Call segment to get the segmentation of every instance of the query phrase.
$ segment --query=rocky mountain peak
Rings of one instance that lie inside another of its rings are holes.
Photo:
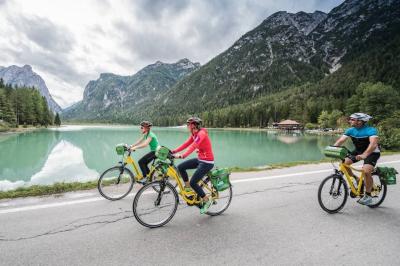
[[[302,11],[297,13],[289,13],[285,11],[280,11],[273,14],[265,20],[265,27],[271,28],[275,28],[283,26],[295,27],[299,31],[306,35],[308,35],[311,31],[317,27],[320,22],[324,20],[327,16],[327,14],[321,11],[316,11],[313,13],[307,13]]]
[[[25,71],[29,71],[33,72],[32,67],[29,65],[25,65],[21,68]]]
[[[200,67],[200,63],[196,62],[196,63],[191,62],[189,59],[185,58],[183,59],[182,59],[175,63],[176,66],[183,69],[192,69]]]
[[[52,111],[56,112],[60,112],[61,108],[54,100],[50,94],[44,80],[38,74],[33,71],[31,65],[25,65],[21,67],[14,65],[11,66],[0,68],[0,76],[4,81],[4,83],[9,84],[20,87],[25,86],[30,87],[34,87],[39,91],[41,95],[45,97],[49,106]]]
[[[189,59],[185,58],[173,63],[165,63],[158,61],[145,67],[134,74],[129,76],[122,76],[111,73],[101,73],[99,78],[88,83],[85,88],[82,101],[67,109],[63,113],[63,118],[70,118],[81,117],[93,119],[109,119],[113,115],[121,112],[121,107],[126,111],[138,110],[159,98],[163,92],[167,90],[183,78],[199,68],[200,63],[192,63]]]

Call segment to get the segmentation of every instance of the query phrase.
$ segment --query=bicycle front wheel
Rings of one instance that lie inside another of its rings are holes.
[[[120,166],[116,166],[109,169],[102,173],[98,181],[98,189],[101,195],[105,198],[113,201],[121,199],[128,195],[132,189],[135,181],[133,173],[129,169],[125,167]]]
[[[147,184],[138,191],[133,202],[133,213],[137,221],[142,225],[151,228],[161,227],[169,222],[173,217],[177,209],[179,201],[177,192],[173,186],[167,181],[162,180],[160,181],[155,181]]]
[[[200,183],[200,185],[208,196],[213,198],[214,201],[212,205],[211,205],[206,213],[207,214],[211,216],[216,216],[222,214],[229,206],[231,202],[233,193],[232,191],[232,187],[231,185],[226,189],[222,191],[218,191],[213,187],[209,178],[207,177],[204,181],[203,180],[204,184]]]
[[[152,170],[149,175],[150,176],[148,180],[149,182],[165,180],[168,180],[169,183],[172,184],[175,189],[176,189],[178,185],[177,181],[173,178],[169,177],[164,174],[163,173],[161,169],[157,168],[156,168]],[[158,192],[158,187],[153,187],[154,190]]]
[[[318,201],[322,209],[330,214],[339,212],[345,205],[347,200],[348,194],[348,188],[346,182],[341,175],[334,174],[325,178],[321,183],[318,190]]]

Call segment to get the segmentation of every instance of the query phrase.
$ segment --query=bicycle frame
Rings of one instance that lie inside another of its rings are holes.
[[[122,159],[123,160],[119,162],[121,165],[126,166],[127,164],[132,165],[134,172],[135,179],[138,180],[142,179],[143,177],[142,173],[140,172],[135,160],[132,158],[131,153],[132,152],[128,152],[127,156],[124,152],[124,154]],[[149,173],[149,175],[154,172],[154,159]]]
[[[343,163],[340,163],[339,166],[339,171],[345,175],[346,177],[347,182],[353,194],[357,196],[360,196],[364,178],[365,178],[365,172],[361,169],[357,169],[351,166],[352,165],[347,165]],[[349,173],[350,168],[353,171],[360,172],[359,180],[356,188],[353,183],[352,177]]]
[[[166,176],[172,177],[177,183],[179,188],[179,193],[183,199],[188,205],[192,205],[199,204],[201,203],[201,199],[198,199],[197,194],[197,193],[193,190],[189,192],[185,191],[183,182],[178,170],[177,169],[173,164],[169,164],[168,168],[167,169]],[[204,188],[210,192],[212,197],[215,198],[212,189],[202,180],[198,181],[202,186],[204,190]]]

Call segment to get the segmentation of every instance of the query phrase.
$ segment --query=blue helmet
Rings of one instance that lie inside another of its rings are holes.
[[[354,113],[350,115],[350,119],[351,118],[365,122],[368,122],[372,117],[367,114],[363,113]]]

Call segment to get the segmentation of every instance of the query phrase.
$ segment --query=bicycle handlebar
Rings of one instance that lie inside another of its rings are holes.
[[[338,147],[343,148],[348,152],[346,153],[351,153],[351,151],[345,146],[341,146],[329,145],[332,147]]]

